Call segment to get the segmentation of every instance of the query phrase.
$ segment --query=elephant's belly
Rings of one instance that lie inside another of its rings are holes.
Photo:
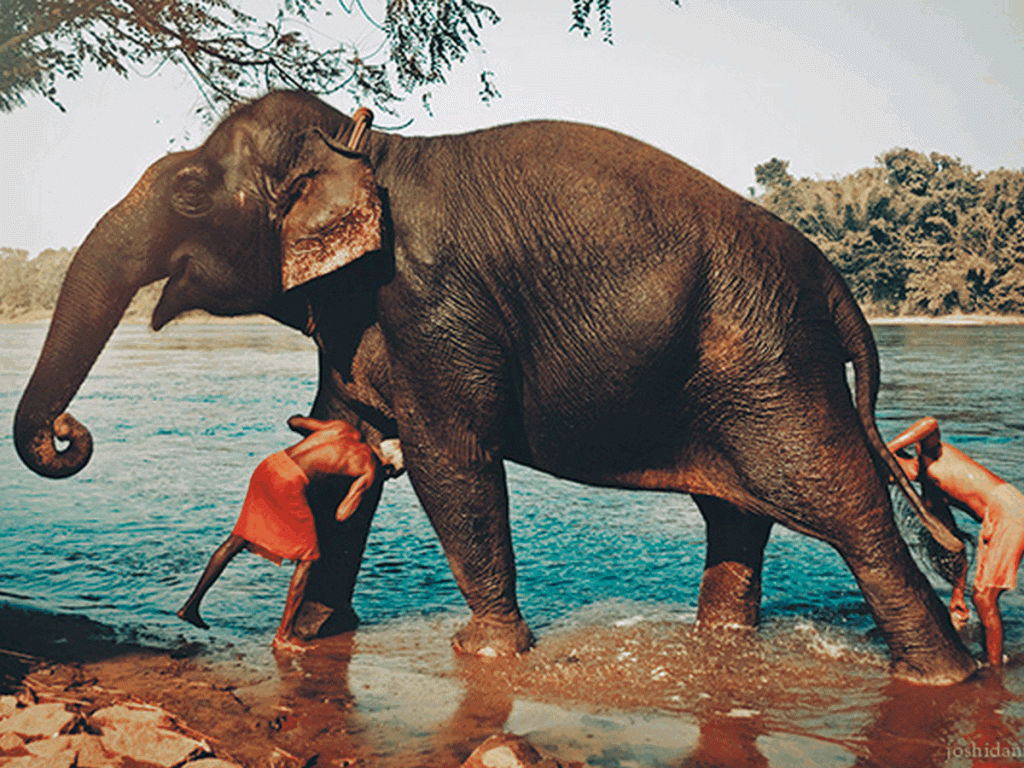
[[[638,490],[656,490],[708,495],[724,498],[733,498],[735,490],[732,485],[706,471],[703,466],[687,464],[670,467],[657,467],[619,472],[594,473],[585,468],[575,471],[559,467],[530,464],[533,468],[561,478],[589,485]]]
[[[599,412],[565,414],[549,410],[522,425],[517,447],[508,453],[509,459],[562,478],[593,485],[706,493],[713,485],[704,470],[703,449],[693,443],[691,427],[679,410],[653,414],[646,408],[640,413],[625,406],[616,413],[610,413],[603,419],[592,418]]]
[[[635,430],[619,441],[613,440],[608,427],[603,430],[604,440],[572,439],[528,440],[528,448],[505,456],[510,460],[557,477],[589,485],[640,490],[658,490],[713,496],[741,504],[745,496],[729,466],[704,444],[696,444],[689,439],[688,430],[661,433],[647,441],[637,440]]]
[[[517,434],[515,459],[560,477],[592,484],[689,490],[706,484],[696,479],[706,443],[701,436],[706,415],[714,410],[714,404],[701,401],[692,391],[695,372],[692,357],[664,331],[658,339],[625,338],[604,339],[602,343],[585,345],[583,360],[558,345],[545,346],[546,354],[535,353],[523,367],[517,423],[508,431]]]

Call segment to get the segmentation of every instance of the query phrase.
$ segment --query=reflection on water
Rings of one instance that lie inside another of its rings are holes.
[[[38,479],[19,464],[9,438],[14,409],[45,335],[43,325],[4,326],[0,363],[0,418],[6,426],[0,449],[4,525],[0,530],[0,600],[50,611],[72,611],[146,641],[208,640],[213,648],[243,652],[250,663],[273,670],[276,701],[296,712],[279,738],[322,742],[322,755],[372,754],[392,765],[452,765],[487,734],[505,728],[591,765],[969,765],[954,752],[969,743],[1016,743],[1023,722],[1024,606],[1019,590],[1002,597],[1010,666],[943,692],[900,685],[886,675],[887,655],[852,578],[837,554],[818,542],[776,527],[766,550],[762,629],[708,638],[695,632],[693,623],[704,554],[704,524],[688,497],[587,488],[512,466],[509,471],[520,602],[540,641],[536,650],[518,661],[490,664],[453,658],[447,640],[467,615],[436,539],[405,478],[389,483],[373,527],[354,603],[364,626],[276,669],[266,648],[279,616],[289,573],[255,557],[237,557],[207,598],[203,614],[216,627],[207,635],[184,625],[173,616],[213,550],[233,524],[250,472],[260,458],[292,442],[286,416],[308,410],[316,387],[315,353],[305,337],[274,325],[177,325],[157,334],[131,324],[118,329],[71,408],[93,432],[97,450],[87,470],[64,482]],[[877,419],[886,438],[926,413],[938,417],[946,439],[1024,488],[1024,385],[1018,363],[1024,356],[1024,327],[883,326],[875,329],[884,367]],[[975,621],[964,634],[973,652],[981,654]],[[961,526],[973,532],[978,526],[960,515]],[[949,589],[932,579],[944,600]]]

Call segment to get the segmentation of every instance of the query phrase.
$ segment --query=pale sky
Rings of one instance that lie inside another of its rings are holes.
[[[1024,1],[935,2],[920,0],[873,2],[687,0],[678,7],[666,0],[613,0],[614,45],[569,32],[571,0],[492,0],[502,23],[483,32],[484,50],[472,52],[465,66],[453,71],[448,84],[431,88],[431,117],[422,106],[419,92],[398,107],[399,117],[378,114],[377,125],[397,125],[413,119],[405,135],[450,133],[537,117],[579,121],[611,127],[656,145],[742,193],[754,184],[753,167],[773,157],[788,159],[793,175],[830,179],[873,164],[875,157],[896,146],[955,155],[978,170],[1024,167]],[[187,75],[168,66],[154,73],[144,70],[129,80],[89,70],[81,81],[57,86],[67,114],[40,99],[0,119],[0,244],[37,253],[44,248],[78,245],[102,214],[124,196],[149,164],[168,151],[199,144],[209,129],[194,117],[203,98]],[[344,13],[336,0],[324,0],[325,8],[337,7],[323,33],[372,51],[380,37],[370,24]],[[486,106],[478,97],[480,69],[493,70],[501,98]],[[383,0],[363,0],[370,12],[382,15]],[[331,102],[349,112],[355,105],[343,96]]]

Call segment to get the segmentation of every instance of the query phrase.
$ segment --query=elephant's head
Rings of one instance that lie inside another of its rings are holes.
[[[199,149],[167,155],[153,164],[127,196],[103,217],[82,244],[68,269],[41,354],[15,416],[14,437],[19,456],[31,469],[45,476],[64,477],[81,470],[91,455],[90,433],[65,411],[138,288],[160,279],[169,278],[151,320],[155,331],[186,310],[202,309],[216,315],[237,315],[263,311],[287,291],[344,266],[365,253],[380,249],[381,206],[371,166],[355,145],[364,137],[359,125],[314,98],[295,93],[277,93],[244,106],[225,119]],[[69,442],[63,451],[54,446],[54,438]],[[346,146],[339,143],[345,135],[356,141]]]

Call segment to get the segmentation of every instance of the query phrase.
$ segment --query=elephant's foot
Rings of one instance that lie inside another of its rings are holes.
[[[906,657],[893,659],[890,666],[890,673],[895,677],[915,684],[944,686],[960,683],[978,672],[982,665],[967,653],[953,652],[947,656],[943,654],[929,653],[914,659]]]
[[[896,661],[891,664],[890,672],[895,677],[919,685],[932,685],[943,686],[956,684],[962,682],[976,673],[984,665],[970,658],[967,663],[960,663],[951,668],[934,669],[935,664],[929,664],[923,667],[903,661]]]
[[[453,640],[453,646],[457,653],[471,654],[484,657],[514,656],[526,652],[536,643],[528,626],[520,616],[507,620],[474,616],[468,624],[457,632]]]
[[[336,607],[328,606],[313,600],[307,600],[301,605],[296,618],[295,627],[295,634],[304,640],[310,640],[316,637],[324,637],[343,633],[354,630],[359,624],[358,617],[350,605],[344,605]]]

